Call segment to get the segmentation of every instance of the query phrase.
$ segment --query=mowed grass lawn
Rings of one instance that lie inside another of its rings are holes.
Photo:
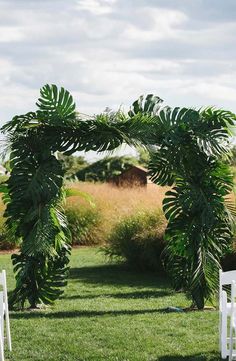
[[[216,311],[209,311],[178,313],[164,313],[163,309],[170,306],[188,306],[190,302],[185,299],[183,294],[173,292],[168,282],[165,278],[152,273],[135,272],[118,265],[107,264],[102,254],[95,248],[74,249],[71,261],[71,271],[68,285],[61,299],[57,301],[55,305],[44,310],[34,311],[11,312],[11,321],[13,344],[13,353],[6,353],[7,360],[22,361],[30,360],[39,361],[88,361],[143,361],[181,361],[220,360],[218,350],[218,315]],[[10,255],[0,255],[0,269],[7,269],[9,289],[13,288],[14,284]]]

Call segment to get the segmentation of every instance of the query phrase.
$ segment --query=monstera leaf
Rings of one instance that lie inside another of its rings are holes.
[[[69,268],[66,266],[69,262],[69,253],[67,248],[61,250],[57,257],[49,258],[28,256],[22,253],[13,255],[12,258],[14,271],[16,276],[16,287],[10,296],[9,303],[11,307],[16,305],[21,308],[23,308],[27,300],[32,308],[36,308],[40,304],[52,304],[63,292],[62,287],[66,287]]]
[[[46,84],[40,91],[41,96],[36,104],[40,110],[37,113],[39,117],[42,121],[47,123],[51,125],[62,125],[62,123],[66,124],[67,121],[71,120],[75,120],[76,113],[75,112],[75,104],[71,95],[68,91],[63,88],[58,89],[56,85],[50,85]]]
[[[150,94],[145,97],[143,96],[141,96],[133,103],[131,108],[128,114],[130,117],[134,117],[135,115],[140,114],[156,115],[160,108],[160,106],[163,101],[162,99],[157,96],[153,95],[154,94]]]

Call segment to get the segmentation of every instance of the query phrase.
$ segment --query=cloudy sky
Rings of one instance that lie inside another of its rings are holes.
[[[126,109],[140,94],[151,93],[159,95],[169,105],[192,106],[213,105],[226,108],[236,112],[236,0],[65,0],[0,0],[0,118],[1,124],[10,119],[13,115],[33,110],[40,86],[46,83],[54,83],[70,90],[76,100],[78,111],[91,114],[103,111],[107,105],[115,110],[122,104]]]

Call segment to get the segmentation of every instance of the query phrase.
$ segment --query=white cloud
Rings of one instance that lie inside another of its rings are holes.
[[[11,42],[20,41],[25,38],[22,30],[22,28],[13,26],[14,27],[8,26],[0,26],[0,42]]]
[[[95,15],[105,15],[111,13],[113,10],[113,6],[116,1],[117,0],[78,0],[77,3],[78,4],[77,7],[78,10],[85,10]]]
[[[4,4],[4,11],[0,13],[0,86],[4,91],[0,98],[1,120],[6,121],[15,114],[33,110],[35,101],[38,95],[38,89],[45,83],[54,83],[69,88],[78,104],[78,109],[88,114],[102,111],[107,106],[117,109],[122,103],[127,108],[139,95],[152,92],[160,96],[170,105],[204,105],[211,104],[235,110],[236,86],[234,82],[236,71],[236,66],[233,61],[236,55],[234,35],[236,30],[236,24],[227,20],[227,16],[216,21],[212,19],[201,21],[201,11],[190,12],[191,5],[198,6],[194,0],[185,1],[185,7],[178,7],[173,0],[172,5],[167,7],[165,1],[125,0],[72,0],[68,2],[57,0],[58,7],[53,0],[7,1],[0,0],[0,5]]]
[[[228,86],[223,83],[220,83],[215,80],[211,80],[207,82],[203,80],[194,83],[185,88],[183,92],[181,93],[190,94],[188,93],[207,97],[210,100],[220,105],[220,101],[230,101],[235,102],[236,96],[236,88],[232,86]]]
[[[16,70],[16,66],[9,60],[8,59],[0,58],[0,84],[2,84],[2,86],[5,82],[5,84],[9,81],[11,76],[14,72]]]
[[[139,24],[128,24],[123,33],[124,38],[128,39],[132,41],[157,41],[169,38],[176,38],[176,28],[183,24],[187,21],[187,16],[182,12],[174,10],[159,8],[145,7],[139,9],[138,12],[144,18],[148,19],[148,22],[145,27],[140,27]]]

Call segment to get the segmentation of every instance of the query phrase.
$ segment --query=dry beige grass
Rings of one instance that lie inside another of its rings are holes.
[[[91,195],[94,203],[102,215],[103,223],[102,228],[104,233],[108,234],[113,226],[122,218],[128,215],[138,212],[157,209],[162,207],[162,201],[168,188],[166,187],[160,187],[151,183],[146,188],[142,187],[136,188],[119,188],[106,183],[99,183],[77,182],[69,185],[72,188],[78,189]],[[79,197],[68,197],[67,202],[68,206],[79,206],[80,204],[88,207],[89,205],[84,200]]]
[[[67,184],[67,187],[76,189],[82,192],[89,194],[92,198],[92,200],[95,205],[97,210],[101,216],[101,224],[98,229],[95,230],[104,241],[115,224],[124,217],[138,212],[147,211],[151,211],[162,208],[162,202],[166,192],[170,187],[161,187],[154,184],[148,184],[147,188],[143,187],[129,188],[120,188],[107,183],[75,182]],[[67,207],[71,207],[80,208],[80,206],[87,208],[91,207],[90,204],[81,197],[77,196],[67,197]],[[3,215],[5,207],[0,196],[0,223],[1,229],[4,220]],[[233,192],[227,197],[231,202],[235,203],[235,192]]]

